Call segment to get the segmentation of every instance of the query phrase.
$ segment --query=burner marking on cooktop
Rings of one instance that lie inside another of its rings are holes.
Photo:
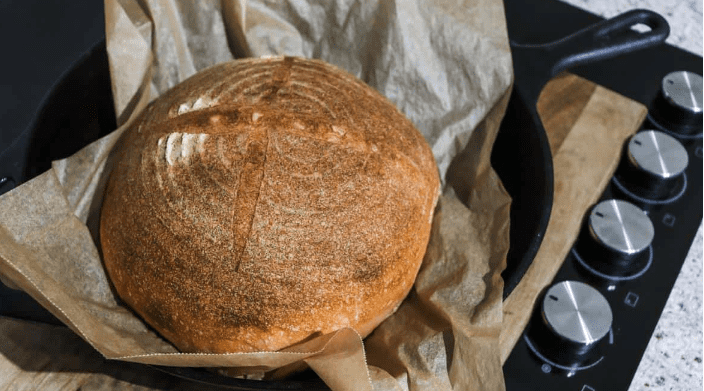
[[[635,308],[637,304],[639,299],[639,295],[629,291],[626,296],[624,300],[624,303],[629,306]]]
[[[673,228],[675,224],[676,220],[675,216],[671,215],[673,214],[666,213],[663,218],[662,221],[663,224],[668,227]]]

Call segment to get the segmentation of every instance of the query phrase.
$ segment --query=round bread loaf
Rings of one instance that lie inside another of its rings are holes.
[[[412,287],[427,246],[433,212],[439,193],[439,178],[432,152],[421,134],[388,100],[353,76],[322,61],[283,57],[240,60],[214,66],[184,81],[151,103],[127,130],[107,186],[101,215],[100,236],[105,266],[118,295],[145,320],[181,351],[223,353],[279,350],[316,335],[351,326],[364,337],[396,309]]]

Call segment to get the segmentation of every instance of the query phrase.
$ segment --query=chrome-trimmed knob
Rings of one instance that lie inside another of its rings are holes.
[[[684,135],[690,135],[702,132],[703,107],[702,98],[702,76],[688,71],[675,71],[666,75],[662,80],[658,95],[651,105],[650,110],[651,119],[658,125],[670,131]]]
[[[646,203],[649,200],[667,202],[672,202],[683,192],[686,185],[685,171],[689,163],[689,157],[687,151],[679,140],[663,132],[655,130],[644,130],[633,135],[626,144],[623,153],[620,163],[614,176],[617,185],[628,195],[637,199],[644,198]]]
[[[587,284],[577,281],[563,281],[550,286],[538,300],[534,314],[526,333],[530,347],[537,356],[548,363],[566,370],[576,370],[588,368],[598,362],[605,353],[605,345],[610,342],[608,336],[611,330],[613,319],[613,313],[607,300],[599,291]]]
[[[589,272],[603,278],[617,280],[639,276],[649,266],[652,256],[650,247],[655,234],[653,225],[647,214],[635,205],[623,200],[611,199],[600,202],[589,211],[575,247],[578,259]]]

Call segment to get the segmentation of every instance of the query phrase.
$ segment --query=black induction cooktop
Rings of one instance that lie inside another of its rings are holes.
[[[538,299],[530,322],[504,366],[506,390],[559,390],[592,391],[628,389],[702,220],[702,175],[701,86],[702,58],[669,45],[663,45],[569,71],[648,106],[649,114],[636,137],[623,147],[624,160],[599,200],[585,216],[581,234],[552,283],[547,286]],[[555,1],[533,1],[505,0],[510,40],[522,43],[548,42],[599,21],[599,17]],[[660,154],[660,169],[670,164],[689,163],[673,177],[656,179],[639,172],[633,166],[640,158],[637,150],[652,140],[657,149],[671,143],[677,155]],[[687,90],[687,106],[698,113],[673,110],[663,98],[680,87],[678,80],[692,84],[698,76],[698,84],[694,92]],[[616,237],[630,239],[617,244]],[[617,234],[605,230],[619,228]]]

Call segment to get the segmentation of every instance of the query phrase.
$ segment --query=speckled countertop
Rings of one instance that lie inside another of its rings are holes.
[[[702,281],[702,225],[699,230],[651,340],[628,391],[703,390],[702,318],[702,300],[703,292]],[[702,0],[561,0],[603,17],[611,17],[631,9],[642,8],[653,10],[667,19],[672,31],[667,43],[701,56],[703,44],[702,33]]]

